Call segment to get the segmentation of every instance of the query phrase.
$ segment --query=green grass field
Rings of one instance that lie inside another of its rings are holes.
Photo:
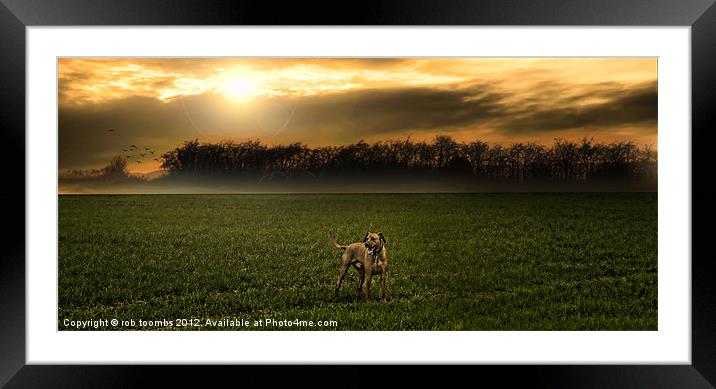
[[[183,195],[59,196],[59,330],[72,330],[71,321],[119,319],[118,326],[100,326],[98,330],[235,330],[239,329],[306,330],[657,330],[657,195],[653,193],[630,193],[558,194],[242,195]],[[374,303],[367,304],[356,295],[354,270],[347,275],[339,295],[334,298],[332,289],[337,278],[340,252],[329,244],[328,233],[334,231],[342,244],[360,240],[367,230],[385,232],[389,257],[389,302],[380,302],[378,282],[373,282]],[[336,321],[336,327],[279,326],[254,326],[256,320]],[[249,327],[205,326],[207,320],[242,319],[251,323]],[[139,320],[172,322],[170,327],[139,324]],[[134,320],[134,325],[121,323]]]

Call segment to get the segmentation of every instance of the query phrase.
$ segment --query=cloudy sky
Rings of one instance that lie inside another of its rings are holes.
[[[186,140],[198,138],[202,142],[255,139],[270,144],[300,142],[313,146],[410,137],[416,140],[429,140],[438,134],[450,135],[460,141],[480,140],[508,145],[519,142],[553,143],[554,138],[577,139],[587,136],[603,142],[626,141],[657,146],[657,60],[653,58],[271,58],[63,58],[58,60],[59,132],[59,170],[99,168],[132,144],[157,153],[143,157],[143,164],[132,164],[132,172],[149,172],[159,168],[154,156],[174,148]]]

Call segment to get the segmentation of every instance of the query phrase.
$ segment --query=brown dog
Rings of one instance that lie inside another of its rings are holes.
[[[387,255],[387,251],[385,247],[386,240],[382,233],[367,232],[362,242],[358,242],[347,245],[341,245],[336,242],[335,238],[331,237],[331,240],[335,248],[345,250],[341,257],[341,264],[338,279],[335,286],[336,296],[347,271],[351,265],[356,269],[358,276],[356,288],[360,295],[364,281],[366,285],[365,297],[366,301],[371,301],[371,284],[373,275],[380,275],[381,296],[384,301],[388,300],[387,283],[387,268],[388,264]]]

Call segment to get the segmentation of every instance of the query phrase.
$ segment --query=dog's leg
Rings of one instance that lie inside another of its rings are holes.
[[[339,272],[339,276],[337,281],[335,287],[334,295],[337,296],[338,295],[341,284],[349,267],[350,267],[350,264],[346,264],[345,262],[341,262],[341,267]]]
[[[386,281],[387,283],[387,272],[386,274],[385,272],[381,274],[380,284],[381,290],[381,297],[383,301],[387,301],[388,297],[387,290]]]
[[[358,292],[359,296],[360,296],[364,282],[365,278],[365,270],[356,268],[357,274],[358,275],[356,283],[356,288]]]
[[[372,272],[368,271],[366,275],[367,275],[367,278],[365,282],[366,287],[365,294],[365,298],[367,302],[371,302],[371,290],[372,276]]]

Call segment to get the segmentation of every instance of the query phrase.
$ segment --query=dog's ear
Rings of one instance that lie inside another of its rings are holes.
[[[370,234],[370,232],[367,232],[362,241],[363,242],[365,243],[365,241],[366,243]]]
[[[382,232],[379,232],[378,234],[383,244],[386,244],[386,240]]]

